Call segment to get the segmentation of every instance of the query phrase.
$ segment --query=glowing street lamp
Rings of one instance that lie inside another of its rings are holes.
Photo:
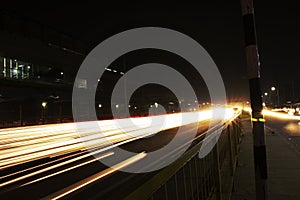
[[[271,91],[276,91],[277,99],[277,105],[278,107],[280,103],[279,96],[279,90],[273,86],[271,87]]]
[[[120,118],[121,116],[120,106],[121,105],[117,104],[116,103],[115,108],[116,113],[115,113],[117,118]]]
[[[271,90],[274,91],[277,89],[275,87],[271,87]]]
[[[45,122],[45,109],[47,105],[47,102],[42,102],[41,107],[42,105],[42,124],[46,123]]]
[[[41,104],[44,109],[47,105],[47,102],[42,102],[42,104]]]

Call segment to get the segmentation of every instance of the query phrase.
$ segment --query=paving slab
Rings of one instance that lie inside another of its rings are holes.
[[[266,129],[267,155],[268,172],[269,196],[270,200],[300,200],[300,156],[299,151],[297,151],[284,135],[284,133],[277,132],[273,134],[270,129]],[[255,185],[254,172],[253,149],[253,140],[250,120],[242,120],[242,126],[243,138],[241,143],[237,167],[234,179],[234,187],[231,200],[255,200]]]

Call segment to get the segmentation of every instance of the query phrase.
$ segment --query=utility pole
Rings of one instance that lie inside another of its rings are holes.
[[[126,117],[130,117],[129,106],[128,108],[127,101],[127,97],[128,99],[127,94],[127,81],[125,76],[124,79],[124,96],[125,94],[124,99],[124,115],[128,114],[126,112],[126,110],[128,110],[129,116],[124,116]],[[126,73],[126,59],[125,61],[126,58],[124,54],[123,61],[123,73]]]
[[[262,113],[262,96],[260,78],[260,65],[257,47],[256,35],[254,15],[254,11],[253,0],[241,0],[244,29],[245,42],[246,50],[246,55],[248,74],[249,82],[252,113],[253,137],[254,162],[255,170],[256,197],[257,200],[264,200],[268,199],[268,191],[267,183],[268,175],[267,171],[266,150],[266,145],[264,129],[264,121]]]
[[[277,96],[277,107],[280,107],[280,101],[279,90],[278,87],[276,92]]]
[[[23,126],[23,112],[22,105],[20,102],[19,107],[19,116],[20,122],[20,126]]]
[[[59,105],[59,120],[61,124],[63,120],[62,119],[62,103],[64,102],[60,102]]]
[[[292,102],[293,104],[296,103],[295,92],[294,84],[294,80],[291,81],[292,89],[292,96],[291,94],[292,98]]]

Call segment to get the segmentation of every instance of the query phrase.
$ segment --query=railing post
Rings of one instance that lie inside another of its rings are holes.
[[[195,160],[199,158],[198,157],[194,157],[194,164],[195,168],[196,180],[196,185],[197,199],[200,199],[199,188],[199,178],[198,167],[197,160]]]
[[[194,199],[193,183],[193,179],[192,170],[191,163],[192,165],[191,159],[187,164],[189,165],[189,169],[190,179],[190,186],[192,194],[191,197],[192,200]]]
[[[233,176],[234,172],[234,167],[233,152],[232,144],[231,131],[231,127],[229,126],[233,125],[232,123],[227,126],[228,144],[229,148],[230,164],[231,176]],[[233,128],[233,132],[234,134],[234,130]]]
[[[214,165],[213,164],[214,172],[215,181],[216,193],[216,199],[218,200],[222,200],[222,193],[221,180],[220,167],[219,156],[218,141],[213,149],[213,153]]]
[[[179,200],[178,187],[177,173],[177,171],[174,176],[175,182],[176,198],[176,200]]]
[[[234,144],[234,149],[235,151],[233,159],[235,165],[236,161],[238,152],[238,147],[239,139],[237,123],[238,123],[237,121],[233,121],[232,125],[233,129],[233,138],[234,136],[233,140]]]
[[[207,179],[206,173],[206,169],[207,171],[206,165],[208,161],[208,160],[207,158],[203,158],[202,160],[203,180],[204,181],[203,186],[203,190],[202,194],[203,192],[203,197],[206,198],[207,194],[207,181],[206,177]],[[206,160],[207,162],[204,161]]]
[[[239,140],[239,145],[241,143],[241,139],[243,135],[242,131],[242,127],[241,120],[242,119],[238,118],[238,126]]]
[[[165,199],[168,200],[168,196],[167,183],[168,183],[167,181],[164,185],[164,189]]]
[[[186,180],[185,167],[185,166],[182,167],[183,175],[183,179],[184,189],[185,199],[188,199],[187,194]]]

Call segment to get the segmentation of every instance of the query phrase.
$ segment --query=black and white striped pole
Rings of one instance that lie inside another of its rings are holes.
[[[264,119],[262,113],[263,106],[262,105],[262,95],[260,81],[260,65],[257,47],[254,14],[253,0],[241,0],[242,6],[243,21],[244,27],[244,31],[246,50],[246,54],[247,66],[249,82],[250,90],[250,94],[252,113],[253,137],[254,162],[255,170],[256,197],[257,200],[264,200],[268,198],[267,191],[268,190],[267,183],[268,175],[267,171],[266,150],[266,145],[264,129]]]

